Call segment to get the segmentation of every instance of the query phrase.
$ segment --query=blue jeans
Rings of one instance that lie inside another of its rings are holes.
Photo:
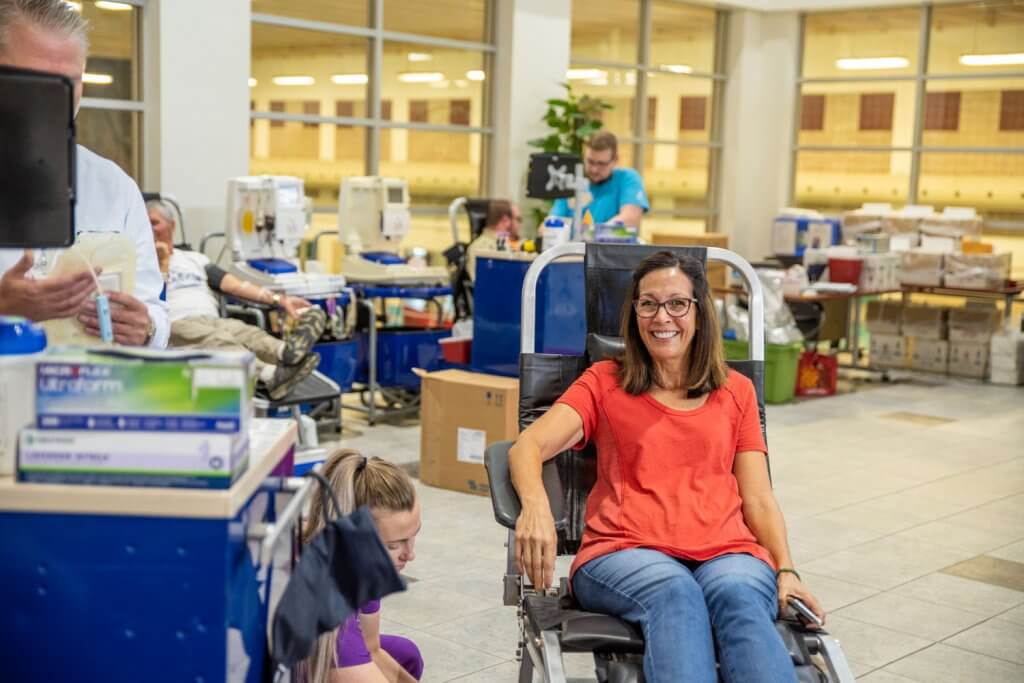
[[[773,624],[777,614],[777,589],[773,571],[765,562],[747,554],[727,554],[702,563],[687,563],[655,550],[638,548],[615,552],[590,561],[578,569],[573,578],[573,589],[578,602],[587,610],[611,614],[640,626],[645,639],[644,670],[647,683],[715,683],[719,680],[715,662],[716,643],[719,656],[721,678],[727,683],[797,683],[792,660]]]

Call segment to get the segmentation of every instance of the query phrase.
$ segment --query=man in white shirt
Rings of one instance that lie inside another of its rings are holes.
[[[202,253],[174,248],[175,219],[165,202],[154,200],[146,204],[158,255],[161,272],[165,274],[170,325],[170,347],[245,349],[255,353],[257,375],[272,400],[282,399],[302,380],[318,367],[320,358],[312,349],[326,327],[326,313],[302,298],[278,294],[229,274],[215,265]],[[279,307],[297,321],[284,340],[274,337],[261,328],[236,319],[219,317],[219,308],[213,289],[236,298]]]
[[[113,163],[79,145],[77,149],[77,199],[75,211],[75,232],[110,232],[123,234],[134,243],[137,255],[134,292],[108,292],[114,341],[122,345],[166,347],[170,328],[164,303],[159,299],[162,286],[153,240],[140,191],[134,181]],[[63,75],[74,82],[76,115],[79,107],[88,46],[85,19],[63,0],[0,0],[0,64]],[[0,314],[24,316],[36,322],[75,316],[89,334],[100,336],[95,304],[90,296],[93,290],[92,276],[86,271],[54,278],[46,277],[59,258],[62,250],[46,250],[34,253],[0,249]]]

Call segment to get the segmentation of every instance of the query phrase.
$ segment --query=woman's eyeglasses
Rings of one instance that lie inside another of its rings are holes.
[[[652,318],[656,316],[660,308],[664,307],[669,317],[678,318],[686,316],[690,310],[692,304],[696,303],[696,299],[684,298],[675,298],[660,302],[653,299],[644,298],[635,300],[634,305],[637,316],[641,318]]]

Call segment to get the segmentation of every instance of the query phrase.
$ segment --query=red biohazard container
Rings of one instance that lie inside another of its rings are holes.
[[[472,338],[450,338],[444,338],[439,340],[444,360],[450,363],[462,364],[464,365],[469,364],[470,360],[471,346]]]
[[[829,267],[829,280],[833,282],[849,283],[858,286],[863,265],[863,261],[858,258],[842,258],[830,257],[828,261]]]

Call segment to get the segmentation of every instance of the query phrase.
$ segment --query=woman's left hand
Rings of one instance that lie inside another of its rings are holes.
[[[789,608],[789,598],[797,598],[804,602],[821,620],[824,625],[825,613],[817,599],[795,574],[789,572],[783,572],[778,575],[777,582],[779,608],[780,616]],[[807,624],[811,629],[819,628],[814,624]]]

